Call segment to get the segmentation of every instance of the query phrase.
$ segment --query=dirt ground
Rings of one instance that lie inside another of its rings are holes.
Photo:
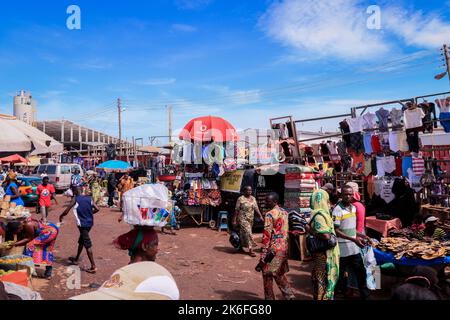
[[[178,285],[182,299],[191,300],[206,300],[210,299],[221,300],[247,300],[264,299],[261,275],[254,270],[259,259],[236,253],[229,243],[227,233],[213,230],[206,227],[181,228],[176,235],[159,234],[160,240],[159,251],[157,262],[167,268],[173,275]],[[98,271],[95,276],[81,271],[81,289],[68,289],[67,282],[69,277],[67,258],[76,254],[78,231],[74,217],[71,213],[66,217],[62,226],[56,243],[55,252],[54,277],[50,281],[34,278],[32,282],[34,289],[41,293],[43,299],[54,300],[66,299],[73,296],[95,290],[95,285],[101,285],[117,269],[127,264],[129,260],[128,253],[115,248],[112,244],[114,238],[127,231],[131,228],[124,223],[120,224],[116,221],[121,213],[116,209],[103,208],[100,212],[95,215],[95,224],[91,232],[91,236],[94,245],[93,249]],[[288,277],[293,286],[298,299],[311,300],[310,264],[297,261],[290,261],[290,270]],[[53,207],[50,216],[50,221],[57,222],[59,216],[68,200],[63,196],[58,196],[59,205]],[[89,262],[84,252],[79,266],[89,268]],[[255,235],[257,243],[261,243],[261,234]],[[280,295],[277,287],[274,292]]]

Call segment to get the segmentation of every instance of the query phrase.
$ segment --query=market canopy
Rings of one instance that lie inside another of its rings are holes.
[[[186,126],[182,130],[179,137],[181,140],[188,141],[195,141],[208,142],[212,141],[219,142],[227,142],[231,141],[235,142],[239,140],[239,137],[234,126],[230,124],[227,120],[219,117],[209,116],[202,117],[196,118],[188,122]]]
[[[110,170],[126,171],[132,169],[132,166],[128,163],[123,161],[117,160],[109,160],[97,166],[97,169]]]
[[[3,163],[10,163],[14,164],[21,163],[28,163],[28,160],[17,154],[9,156],[8,157],[0,158],[0,162]]]
[[[22,121],[18,120],[14,117],[5,115],[0,115],[0,152],[31,152],[31,155],[35,155],[49,153],[59,153],[63,151],[63,145],[41,131],[33,127]]]

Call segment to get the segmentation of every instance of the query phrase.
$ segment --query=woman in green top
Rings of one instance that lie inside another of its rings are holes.
[[[334,300],[334,292],[339,276],[339,247],[337,244],[335,247],[324,252],[312,254],[313,262],[312,274],[313,290],[313,296],[314,300]],[[309,232],[318,237],[328,240],[332,234],[336,236],[332,218],[329,212],[329,196],[326,191],[320,190],[324,192],[317,192],[313,194],[311,205],[313,210],[311,217],[310,228]]]

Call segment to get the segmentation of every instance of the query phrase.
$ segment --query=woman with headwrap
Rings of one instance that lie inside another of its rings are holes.
[[[114,241],[114,245],[118,248],[124,250],[128,250],[130,258],[130,264],[139,262],[148,261],[155,261],[158,250],[158,236],[156,232],[153,227],[136,226],[134,229],[127,233],[120,236]]]
[[[3,188],[4,188],[6,196],[10,196],[11,201],[12,203],[16,203],[17,206],[23,206],[25,205],[23,201],[20,196],[18,184],[16,178],[17,180],[17,175],[15,172],[11,171],[7,174],[6,179]]]

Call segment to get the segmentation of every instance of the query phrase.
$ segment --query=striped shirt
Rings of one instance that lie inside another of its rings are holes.
[[[356,211],[356,207],[351,204],[347,208],[340,201],[333,211],[333,217],[335,229],[337,229],[349,237],[356,238],[357,234],[357,229],[356,231],[357,224]],[[355,255],[360,253],[360,249],[353,241],[345,239],[338,237],[338,241],[340,252],[340,257],[345,257]]]

